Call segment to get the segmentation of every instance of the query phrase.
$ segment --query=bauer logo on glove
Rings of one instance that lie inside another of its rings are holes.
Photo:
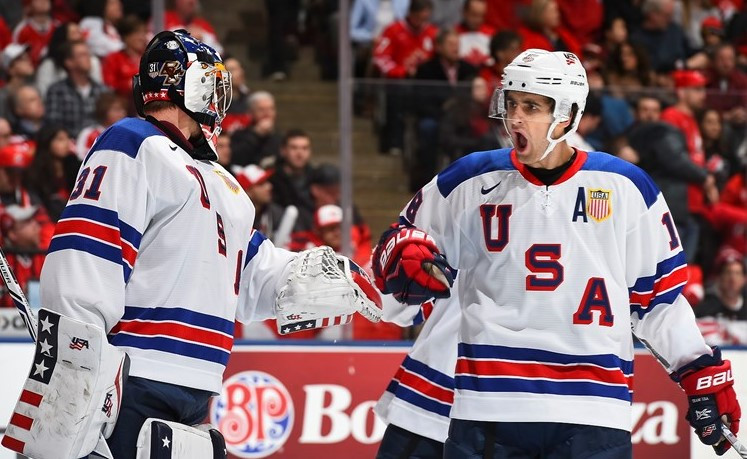
[[[413,227],[404,227],[392,226],[382,237],[374,252],[373,259],[373,269],[377,287],[384,293],[391,293],[398,301],[408,304],[420,304],[434,298],[445,298],[450,296],[450,289],[453,284],[454,270],[439,251],[433,238],[423,231]]]

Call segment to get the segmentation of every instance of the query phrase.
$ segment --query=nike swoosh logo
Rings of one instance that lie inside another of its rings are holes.
[[[178,147],[176,146],[169,145],[169,147],[172,151],[176,151]]]
[[[491,187],[487,189],[483,186],[481,189],[481,192],[484,196],[485,195],[489,193],[501,184],[502,181],[499,181],[498,183]]]

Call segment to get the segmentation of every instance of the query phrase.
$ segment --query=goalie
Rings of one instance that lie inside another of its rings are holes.
[[[143,119],[126,118],[100,134],[81,167],[75,188],[57,226],[41,276],[42,309],[34,365],[3,440],[3,445],[36,459],[79,458],[94,450],[104,457],[122,458],[179,457],[220,457],[225,455],[218,431],[193,426],[206,417],[210,397],[221,391],[222,377],[233,345],[234,320],[246,321],[276,318],[281,333],[348,322],[356,311],[373,321],[380,319],[380,299],[374,286],[356,264],[324,247],[296,254],[276,247],[260,233],[251,230],[256,211],[236,180],[217,163],[216,145],[223,117],[231,101],[231,77],[217,52],[182,30],[160,32],[148,44],[133,82],[136,106]],[[172,456],[158,455],[164,447]]]

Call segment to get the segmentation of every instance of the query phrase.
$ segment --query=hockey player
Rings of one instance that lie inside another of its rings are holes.
[[[215,145],[222,120],[231,101],[231,80],[218,53],[183,31],[157,33],[144,52],[133,86],[138,111],[145,119],[126,118],[101,133],[81,167],[76,186],[58,224],[41,277],[42,309],[35,365],[2,443],[37,459],[77,458],[89,454],[102,427],[94,422],[105,413],[104,434],[114,459],[159,457],[196,458],[224,457],[216,433],[189,427],[206,418],[209,398],[222,390],[222,376],[232,348],[234,321],[275,318],[284,332],[348,321],[356,310],[378,321],[378,294],[355,264],[324,247],[296,254],[276,247],[260,233],[252,230],[254,207],[235,179],[216,162]],[[80,386],[88,399],[69,400],[59,394]],[[94,398],[101,383],[114,382],[112,390],[99,399]],[[68,411],[78,413],[90,406],[90,415],[61,421]],[[120,382],[126,369],[124,351],[130,358],[129,376],[122,392]],[[88,355],[92,362],[75,366],[75,355]],[[116,359],[89,356],[92,347]],[[110,371],[89,376],[93,364]],[[173,456],[156,455],[163,447]],[[72,364],[77,373],[65,373]]]
[[[383,320],[396,323],[401,326],[419,325],[425,321],[422,330],[374,409],[378,416],[388,425],[377,453],[377,459],[424,458],[440,459],[443,455],[443,444],[447,437],[449,424],[449,416],[454,395],[454,369],[456,362],[457,337],[460,315],[456,296],[446,299],[441,299],[414,306],[405,305],[394,300],[391,295],[385,295],[382,299],[384,306]]]
[[[630,430],[633,353],[633,333],[648,342],[666,362],[667,370],[686,392],[690,406],[687,418],[701,440],[722,454],[730,447],[721,433],[722,422],[738,432],[740,415],[729,361],[722,360],[720,350],[707,347],[696,327],[691,307],[680,293],[686,282],[684,253],[665,201],[653,181],[637,167],[604,153],[579,151],[568,146],[565,139],[578,126],[588,92],[585,70],[573,53],[529,49],[505,68],[501,89],[496,91],[490,116],[504,121],[515,148],[474,153],[458,160],[417,193],[400,216],[399,224],[385,233],[372,259],[377,285],[404,303],[418,304],[430,297],[448,297],[453,269],[459,270],[459,284],[454,292],[462,309],[455,379],[455,396],[444,457],[564,457],[629,458],[632,454]]]

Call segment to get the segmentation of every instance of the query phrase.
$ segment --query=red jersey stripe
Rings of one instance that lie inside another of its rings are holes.
[[[611,384],[624,384],[632,388],[632,379],[625,376],[620,369],[607,369],[595,366],[581,365],[556,365],[536,363],[526,363],[497,361],[471,360],[464,358],[459,358],[456,367],[456,373],[469,375],[519,377],[532,378],[544,378],[558,380],[588,380]]]
[[[177,338],[185,341],[189,341],[198,344],[218,347],[230,352],[233,345],[233,337],[210,331],[193,327],[172,321],[152,322],[132,320],[134,321],[121,321],[112,329],[111,334],[115,334],[121,332],[147,336],[153,336],[160,335]]]

